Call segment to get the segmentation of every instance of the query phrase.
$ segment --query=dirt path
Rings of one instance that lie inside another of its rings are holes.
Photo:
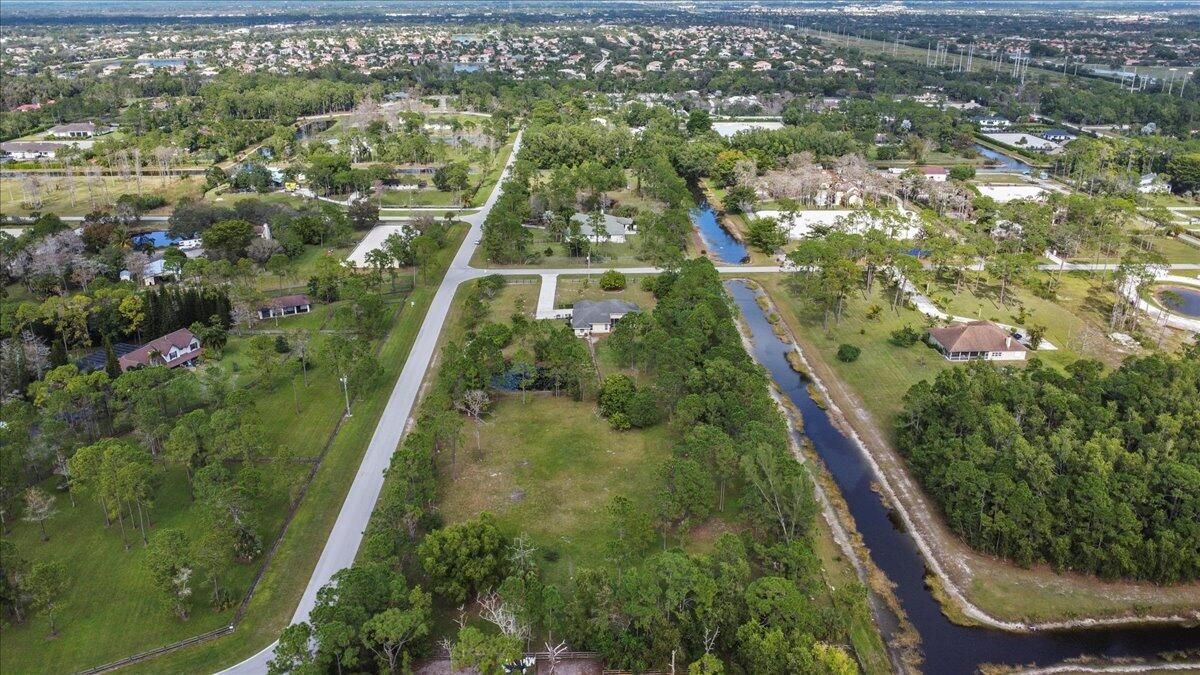
[[[926,496],[908,472],[902,458],[887,439],[854,392],[844,385],[810,344],[797,339],[790,312],[783,312],[789,334],[797,350],[809,365],[814,384],[828,401],[831,419],[864,453],[879,481],[883,495],[902,519],[945,592],[942,602],[949,616],[961,623],[973,623],[1012,632],[1025,632],[1139,624],[1176,624],[1200,621],[1200,583],[1164,589],[1149,583],[1119,582],[1111,583],[1079,574],[1059,574],[1045,567],[1022,569],[1003,560],[972,551],[946,527],[935,504]],[[1000,618],[979,606],[969,597],[975,577],[992,581],[1002,576],[1041,593],[1101,595],[1124,609],[1120,612],[1101,616],[1052,620],[1025,620]],[[1134,613],[1139,608],[1168,608],[1156,612]]]

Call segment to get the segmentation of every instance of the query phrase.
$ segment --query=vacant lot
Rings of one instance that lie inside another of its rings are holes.
[[[483,428],[482,451],[476,452],[472,438],[463,442],[456,481],[443,472],[442,508],[448,522],[466,521],[485,511],[495,515],[499,524],[512,535],[526,534],[542,554],[547,575],[555,583],[565,584],[576,569],[601,564],[611,555],[605,545],[612,539],[604,509],[613,497],[621,494],[649,511],[659,482],[656,471],[658,465],[670,457],[670,443],[663,425],[647,431],[616,432],[597,414],[594,401],[576,402],[567,397],[542,394],[529,395],[524,403],[520,394],[498,396],[498,402]]]
[[[35,211],[52,212],[62,216],[71,215],[83,215],[100,208],[111,206],[123,194],[162,195],[170,204],[185,196],[200,197],[204,180],[200,177],[144,175],[140,182],[135,178],[123,178],[119,176],[96,176],[92,180],[82,175],[71,177],[32,175],[28,178],[0,177],[0,214],[8,216],[23,216]]]

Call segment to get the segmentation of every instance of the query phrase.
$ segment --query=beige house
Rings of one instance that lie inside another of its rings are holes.
[[[1028,349],[1013,336],[995,324],[988,321],[973,321],[968,323],[930,329],[929,334],[929,342],[941,351],[948,361],[965,361],[977,359],[999,361],[1025,360]]]

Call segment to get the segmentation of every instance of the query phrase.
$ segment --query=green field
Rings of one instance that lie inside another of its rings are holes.
[[[485,511],[496,515],[497,523],[510,535],[526,534],[541,553],[555,552],[557,561],[541,563],[549,583],[567,584],[575,569],[600,565],[611,555],[606,543],[611,540],[604,508],[615,495],[622,495],[645,508],[651,508],[659,480],[655,468],[670,457],[670,444],[664,425],[643,431],[618,432],[596,414],[594,403],[541,393],[528,396],[524,404],[519,393],[499,396],[482,434],[482,453],[476,453],[472,438],[459,452],[459,478],[450,480],[448,470],[441,473],[442,510],[448,522],[466,521]]]
[[[275,639],[287,622],[315,564],[354,473],[435,292],[436,286],[424,285],[416,289],[399,308],[399,314],[380,350],[380,384],[354,403],[354,416],[341,426],[260,583],[243,620],[234,634],[131,667],[149,672],[201,672],[245,658]],[[202,587],[193,601],[193,620],[182,624],[161,612],[145,612],[137,590],[108,588],[105,575],[96,574],[94,586],[109,592],[96,600],[110,603],[109,619],[78,625],[78,643],[55,659],[47,658],[48,648],[66,642],[68,626],[56,642],[43,643],[40,636],[10,649],[9,638],[17,633],[6,629],[0,657],[3,672],[28,672],[27,663],[47,664],[46,672],[62,672],[92,666],[209,630],[226,622],[232,615],[231,611],[205,619]],[[308,390],[297,375],[300,411],[296,412],[291,383],[285,382],[256,401],[259,413],[277,415],[278,422],[268,433],[268,441],[280,445],[293,445],[299,457],[317,456],[340,416],[340,385],[318,365],[310,370]],[[246,364],[237,338],[233,339],[221,364],[245,372]],[[441,252],[441,270],[445,269],[467,229],[460,225],[451,232],[450,245]],[[169,506],[181,500],[168,496],[169,479],[156,506],[156,524],[171,522],[165,514]],[[263,528],[276,533],[288,495],[285,489],[282,501],[270,511],[279,515]],[[130,629],[162,623],[159,634]],[[112,616],[137,613],[129,622]],[[253,565],[246,568],[245,581],[257,568]],[[297,464],[295,468],[307,471],[309,464]],[[62,513],[51,528],[64,519]],[[289,474],[279,473],[280,482]]]
[[[7,176],[0,179],[0,216],[26,216],[35,211],[56,213],[61,216],[88,214],[97,208],[110,207],[123,194],[139,194],[137,178],[126,179],[119,176],[101,176],[89,187],[89,180],[81,175],[73,178],[47,176],[36,178],[37,188],[31,188],[28,181]],[[145,195],[162,195],[170,204],[185,196],[199,197],[202,192],[203,178],[191,176],[169,176],[162,178],[148,173],[141,179],[141,193]],[[41,204],[38,208],[29,201],[35,193],[40,196]]]

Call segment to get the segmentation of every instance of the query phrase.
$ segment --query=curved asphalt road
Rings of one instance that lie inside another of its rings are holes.
[[[307,621],[319,589],[328,583],[335,572],[352,565],[384,480],[384,472],[401,441],[456,290],[462,282],[485,275],[483,271],[471,268],[469,262],[482,235],[482,223],[503,191],[501,186],[519,151],[522,136],[519,132],[500,180],[483,206],[475,213],[460,219],[470,224],[470,229],[438,289],[372,438],[325,546],[292,619],[292,624]],[[260,675],[267,672],[267,664],[273,657],[274,642],[253,656],[222,671],[220,675]]]

